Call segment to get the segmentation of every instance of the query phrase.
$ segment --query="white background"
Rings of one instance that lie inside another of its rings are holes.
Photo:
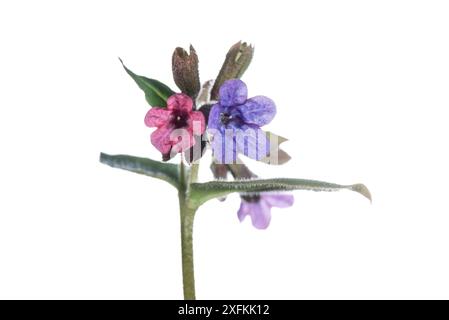
[[[327,193],[295,192],[295,205],[288,209],[274,209],[271,226],[265,231],[255,230],[248,219],[240,224],[236,215],[240,200],[236,194],[223,203],[211,201],[198,211],[195,226],[195,252],[198,299],[234,298],[340,299],[449,298],[448,114],[449,104],[449,6],[445,1],[224,1],[2,1],[0,7],[0,298],[126,298],[145,299],[182,298],[179,226],[176,192],[169,184],[104,166],[98,162],[99,151],[160,158],[148,139],[152,130],[142,123],[148,107],[141,92],[120,66],[119,55],[134,72],[156,78],[175,88],[171,75],[171,53],[176,46],[194,45],[199,55],[202,81],[216,76],[228,48],[240,38],[256,45],[255,59],[243,79],[248,84],[250,95],[265,94],[277,102],[278,115],[267,129],[291,139],[284,147],[294,158],[282,168],[250,163],[258,175],[311,178],[346,184],[364,182],[373,194],[373,205],[354,192]],[[210,179],[207,160],[203,162],[201,180]]]

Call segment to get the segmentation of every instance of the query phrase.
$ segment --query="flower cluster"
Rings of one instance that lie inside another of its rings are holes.
[[[145,125],[157,128],[151,135],[151,142],[155,148],[161,152],[163,160],[167,161],[179,153],[187,153],[186,159],[192,159],[190,152],[200,154],[193,159],[201,158],[204,146],[208,145],[212,151],[214,165],[223,164],[226,177],[227,165],[239,163],[244,166],[238,156],[242,155],[260,161],[270,156],[273,149],[273,142],[277,153],[277,143],[270,140],[269,135],[260,128],[271,122],[276,114],[276,105],[270,98],[260,95],[248,99],[248,89],[245,83],[237,78],[239,72],[233,74],[230,70],[235,67],[230,62],[238,56],[227,59],[212,89],[212,81],[208,81],[201,92],[198,71],[198,58],[192,46],[189,53],[180,48],[176,49],[173,56],[173,73],[175,82],[183,93],[170,93],[166,100],[166,105],[155,105],[147,113],[145,117]],[[238,216],[241,221],[250,214],[254,227],[261,229],[268,227],[270,220],[270,207],[287,207],[293,203],[293,197],[289,195],[254,194],[248,196],[242,195],[242,201]],[[252,48],[245,45],[238,50],[244,49],[244,57],[252,56]],[[235,179],[246,179],[246,176],[233,175]],[[233,46],[228,56],[233,54]]]
[[[258,96],[248,99],[247,85],[239,79],[231,79],[224,82],[219,91],[219,101],[212,106],[208,118],[208,130],[213,156],[220,163],[236,163],[238,154],[242,154],[256,160],[261,160],[269,155],[270,147],[270,142],[268,137],[261,127],[271,122],[276,113],[276,106],[270,98],[263,96]],[[205,131],[205,118],[202,112],[193,110],[193,102],[190,97],[182,93],[177,93],[167,98],[167,107],[153,107],[146,113],[145,124],[149,127],[154,127],[158,128],[151,134],[151,142],[162,154],[164,158],[170,159],[173,155],[187,150],[196,144],[195,136],[201,136]]]

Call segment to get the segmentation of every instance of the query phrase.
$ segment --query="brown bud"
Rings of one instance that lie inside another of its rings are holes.
[[[174,80],[176,84],[182,92],[186,94],[195,100],[199,92],[201,87],[199,78],[198,63],[198,58],[196,52],[192,46],[190,46],[190,53],[187,53],[187,51],[180,47],[176,48],[173,54],[172,59],[172,68]]]
[[[257,178],[257,175],[256,175],[242,162],[238,159],[239,163],[233,164],[227,164],[228,168],[233,176],[236,180],[242,179],[246,179]]]
[[[222,164],[218,163],[214,162],[212,162],[210,168],[212,172],[215,179],[220,179],[227,180],[228,172],[228,168],[226,164]]]
[[[252,59],[254,52],[254,47],[244,42],[239,41],[239,42],[233,45],[228,52],[222,67],[216,79],[213,87],[211,93],[211,100],[217,100],[218,98],[219,89],[223,83],[227,80],[235,78],[240,78],[248,67]]]

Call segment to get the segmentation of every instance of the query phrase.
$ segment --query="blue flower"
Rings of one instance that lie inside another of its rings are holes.
[[[284,208],[292,206],[294,201],[294,196],[287,194],[277,194],[263,193],[259,195],[242,196],[242,200],[241,205],[238,212],[238,217],[240,221],[243,221],[246,216],[250,215],[252,222],[253,226],[258,229],[266,229],[269,225],[271,218],[271,208],[273,207]]]
[[[232,79],[227,81],[220,87],[219,94],[219,101],[211,109],[208,124],[208,131],[211,136],[211,144],[214,156],[219,163],[231,163],[236,162],[237,154],[240,153],[256,160],[260,160],[266,157],[269,152],[269,141],[264,131],[259,128],[271,122],[276,113],[276,106],[272,100],[264,96],[256,96],[247,100],[247,87],[245,83],[238,79]]]

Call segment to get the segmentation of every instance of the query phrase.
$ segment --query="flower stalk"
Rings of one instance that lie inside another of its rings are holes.
[[[180,183],[178,195],[179,197],[180,217],[181,227],[181,240],[182,262],[183,288],[184,300],[194,300],[195,298],[194,261],[193,250],[193,227],[195,214],[197,208],[189,201],[188,190],[190,184],[196,181],[198,170],[198,164],[193,164],[188,171],[181,160],[180,167]]]
[[[193,226],[196,209],[190,207],[184,191],[180,191],[179,200],[180,211],[181,227],[181,238],[182,260],[183,287],[184,299],[189,300],[195,300],[195,291],[193,245]]]

